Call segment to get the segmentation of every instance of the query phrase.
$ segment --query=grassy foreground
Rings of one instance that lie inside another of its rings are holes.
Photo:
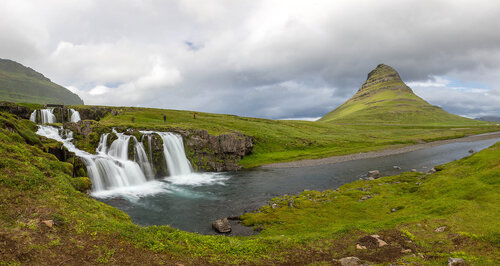
[[[118,115],[108,115],[99,121],[100,125],[108,127],[119,126],[130,128],[138,128],[162,130],[167,130],[171,128],[194,129],[206,129],[209,133],[217,135],[237,131],[255,138],[255,146],[252,154],[244,157],[241,163],[244,167],[253,167],[270,163],[291,161],[305,159],[312,159],[392,148],[437,140],[463,137],[468,135],[500,130],[500,127],[490,123],[467,119],[465,121],[430,124],[402,125],[353,124],[345,125],[326,122],[318,122],[283,120],[273,120],[256,118],[242,117],[231,115],[196,112],[196,119],[193,119],[193,111],[187,111],[126,107],[112,107]],[[91,106],[72,106],[77,109],[91,108]],[[164,115],[166,116],[166,124],[163,120]]]
[[[440,167],[436,174],[409,173],[370,181],[360,181],[345,185],[336,190],[308,191],[296,196],[288,196],[273,200],[275,208],[264,206],[261,211],[243,216],[244,223],[264,229],[258,236],[244,237],[206,236],[179,231],[167,226],[136,226],[125,213],[97,201],[75,189],[72,181],[70,164],[58,161],[54,156],[43,151],[46,142],[34,134],[35,124],[0,111],[0,264],[92,264],[103,263],[126,264],[197,264],[280,264],[331,264],[336,259],[353,255],[371,263],[412,262],[433,265],[445,263],[448,257],[460,257],[474,265],[492,265],[500,263],[500,226],[498,219],[500,212],[500,144],[466,158]],[[383,248],[372,247],[366,243],[366,235],[378,233],[389,244]],[[355,249],[358,242],[369,246],[366,250]],[[446,226],[443,232],[435,232],[435,228]],[[50,226],[44,224],[45,220],[52,220],[54,224]],[[365,196],[373,197],[361,200]]]

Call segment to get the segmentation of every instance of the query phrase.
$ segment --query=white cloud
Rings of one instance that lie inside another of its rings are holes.
[[[233,1],[227,0],[205,1],[158,1],[122,0],[97,1],[29,0],[12,1],[0,0],[0,57],[13,59],[26,64],[79,94],[88,104],[131,105],[186,109],[272,118],[289,117],[317,117],[323,115],[354,94],[364,81],[368,72],[381,62],[392,65],[411,86],[419,88],[425,98],[450,110],[470,115],[480,112],[499,112],[493,102],[499,94],[500,50],[500,30],[500,2],[480,0],[474,2],[441,0],[433,1],[355,1],[278,1]],[[465,86],[450,86],[449,78]],[[473,104],[482,104],[480,110]],[[485,86],[466,85],[478,83]]]

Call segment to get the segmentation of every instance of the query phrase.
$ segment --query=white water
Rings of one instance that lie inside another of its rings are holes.
[[[70,113],[70,122],[77,122],[81,120],[79,112],[73,109],[69,109]]]
[[[154,168],[144,149],[144,145],[133,136],[127,135],[113,131],[117,138],[108,148],[107,144],[109,133],[101,135],[96,155],[80,150],[71,142],[73,138],[72,132],[51,126],[40,126],[36,134],[62,142],[67,149],[82,159],[87,169],[87,173],[92,182],[92,196],[97,197],[112,197],[117,195],[124,196],[130,199],[160,193],[170,192],[172,187],[168,187],[167,183],[154,180]],[[164,143],[164,150],[166,161],[170,176],[164,179],[173,185],[183,185],[194,186],[218,184],[223,184],[229,177],[222,174],[212,173],[205,173],[201,174],[193,173],[192,168],[185,155],[184,148],[181,136],[173,133],[163,132],[147,132],[159,134]],[[134,140],[134,160],[130,160],[128,151],[130,139]],[[151,136],[147,136],[150,149],[151,149]],[[150,150],[150,158],[153,152]]]
[[[168,132],[156,132],[161,137],[163,141],[164,151],[165,158],[167,163],[168,169],[170,176],[177,176],[188,175],[193,172],[191,165],[187,158],[185,154],[183,142],[182,138],[180,135]]]
[[[30,116],[30,121],[37,123],[37,115],[39,111],[40,113],[40,117],[41,121],[38,121],[42,124],[52,123],[56,123],[56,118],[54,114],[53,113],[54,109],[52,108],[48,108],[50,109],[45,109],[37,110],[33,111],[31,115]]]

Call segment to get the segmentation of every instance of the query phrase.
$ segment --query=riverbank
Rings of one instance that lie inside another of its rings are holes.
[[[475,135],[459,138],[435,141],[431,142],[418,144],[396,148],[390,148],[385,150],[362,153],[359,153],[318,159],[304,160],[290,162],[266,164],[261,168],[271,168],[275,169],[280,168],[289,168],[306,167],[323,165],[362,159],[374,158],[404,153],[423,149],[452,143],[463,142],[470,142],[489,139],[500,138],[500,131],[496,132],[493,132]]]
[[[108,264],[195,265],[216,264],[220,265],[237,264],[268,265],[279,264],[298,265],[317,264],[338,264],[341,258],[355,256],[367,263],[442,265],[451,257],[458,257],[473,265],[498,265],[500,252],[498,216],[500,212],[499,205],[500,148],[499,144],[464,159],[445,165],[436,174],[408,173],[367,181],[357,181],[329,191],[308,191],[296,196],[286,196],[272,200],[276,207],[264,206],[257,213],[243,216],[244,223],[263,229],[258,236],[242,237],[208,236],[177,230],[169,226],[137,226],[124,212],[102,203],[77,190],[71,164],[59,161],[55,156],[46,152],[45,141],[35,134],[36,126],[30,122],[0,111],[0,192],[2,199],[0,206],[0,264],[73,265],[108,263]],[[384,248],[371,245],[372,239],[366,236],[376,235],[388,244]],[[357,249],[357,244],[366,248]]]

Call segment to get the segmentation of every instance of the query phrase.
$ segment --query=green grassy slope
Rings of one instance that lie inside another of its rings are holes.
[[[399,146],[452,138],[462,137],[469,134],[477,134],[490,131],[499,131],[500,127],[483,122],[471,123],[466,119],[464,124],[405,125],[339,125],[334,123],[263,119],[197,112],[197,119],[193,120],[193,112],[188,111],[168,110],[145,108],[118,107],[114,108],[118,115],[109,115],[99,121],[100,125],[111,127],[116,126],[135,128],[166,130],[173,128],[196,129],[205,129],[214,134],[221,134],[230,132],[234,130],[255,138],[255,145],[253,153],[242,160],[242,166],[251,167],[269,163],[308,159],[322,158],[330,156],[341,155],[378,150]],[[91,106],[72,106],[77,109],[92,108]],[[167,122],[163,123],[163,115],[167,116]]]
[[[14,61],[4,59],[0,59],[0,101],[19,102],[43,104],[51,103],[54,104],[83,104],[83,101],[75,94],[63,87],[52,82],[41,74]]]
[[[399,176],[387,177],[372,181],[360,181],[343,186],[336,191],[309,192],[274,200],[279,208],[263,207],[260,213],[249,214],[244,217],[245,222],[265,229],[260,235],[249,237],[206,236],[179,231],[166,226],[143,227],[135,225],[125,213],[97,201],[75,189],[70,164],[58,161],[54,155],[43,152],[48,140],[41,140],[34,132],[35,124],[0,111],[0,246],[0,264],[60,265],[77,265],[105,263],[121,264],[173,264],[198,265],[211,263],[222,264],[287,264],[302,265],[313,262],[328,264],[334,259],[353,255],[371,263],[413,262],[431,265],[444,264],[448,257],[462,257],[473,265],[494,265],[500,263],[500,227],[498,223],[500,194],[500,144],[465,159],[445,165],[435,174],[407,173]],[[354,247],[361,238],[372,233],[377,233],[388,243],[388,247],[365,250],[358,250]],[[439,226],[448,226],[442,234],[433,231]],[[44,220],[52,220],[54,224],[51,228],[44,224]],[[364,195],[373,195],[371,199],[359,201]],[[294,198],[293,207],[288,207],[289,198]],[[401,248],[410,249],[409,253],[401,254]]]
[[[465,118],[451,114],[436,106],[431,105],[421,98],[414,94],[412,90],[402,81],[399,75],[392,67],[381,64],[377,68],[370,72],[366,81],[363,85],[353,97],[337,108],[323,117],[318,121],[329,122],[358,124],[360,123],[383,124],[470,124],[477,124],[477,121]]]

